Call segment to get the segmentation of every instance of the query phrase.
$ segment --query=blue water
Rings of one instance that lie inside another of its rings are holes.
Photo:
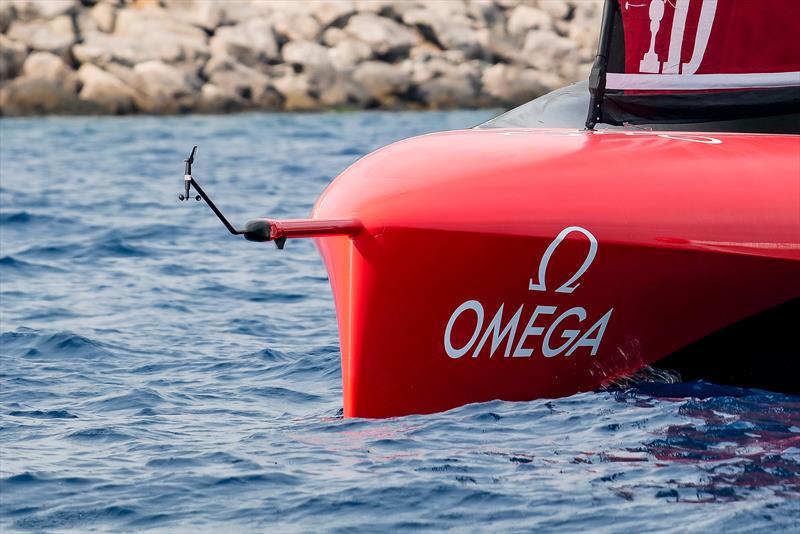
[[[675,385],[641,383],[637,387],[522,403],[493,402],[471,405],[440,414],[384,420],[346,420],[341,417],[340,359],[334,309],[324,268],[310,241],[291,241],[284,251],[229,236],[204,204],[177,202],[182,185],[182,161],[193,144],[199,145],[194,174],[237,224],[256,216],[303,217],[331,179],[361,155],[394,140],[429,131],[470,126],[490,116],[488,112],[414,112],[197,117],[7,119],[0,121],[0,322],[2,353],[0,378],[0,531],[285,531],[414,530],[600,532],[779,532],[800,530],[800,398],[696,383]]]

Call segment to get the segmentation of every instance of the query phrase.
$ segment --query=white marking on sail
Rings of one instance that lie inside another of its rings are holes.
[[[695,74],[691,75],[671,74],[636,74],[606,73],[606,88],[614,90],[691,90],[724,89],[768,88],[800,86],[800,71],[793,72],[730,74]]]

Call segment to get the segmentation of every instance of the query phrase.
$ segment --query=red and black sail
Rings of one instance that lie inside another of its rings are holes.
[[[800,108],[800,0],[606,0],[599,51],[590,79],[592,101],[587,127],[599,122],[616,125],[650,123],[683,123],[727,120],[799,112]]]

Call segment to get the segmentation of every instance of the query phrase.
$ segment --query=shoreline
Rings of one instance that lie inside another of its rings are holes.
[[[588,76],[595,52],[596,35],[602,3],[598,0],[453,0],[438,2],[419,2],[396,0],[310,0],[305,2],[244,0],[6,0],[0,8],[0,116],[61,115],[147,115],[216,114],[253,111],[307,111],[410,110],[509,108]]]

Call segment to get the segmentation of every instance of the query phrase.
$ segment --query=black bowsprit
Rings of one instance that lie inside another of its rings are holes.
[[[198,202],[202,198],[216,215],[230,233],[234,235],[243,235],[247,240],[257,242],[274,242],[278,249],[283,249],[287,238],[300,238],[344,235],[352,237],[360,232],[363,227],[360,221],[353,219],[292,219],[288,220],[256,219],[249,221],[246,225],[244,230],[239,230],[234,227],[212,201],[192,175],[192,166],[197,147],[194,146],[189,156],[185,161],[184,184],[184,193],[179,195],[179,201],[189,200],[192,186],[198,194],[195,198]]]

